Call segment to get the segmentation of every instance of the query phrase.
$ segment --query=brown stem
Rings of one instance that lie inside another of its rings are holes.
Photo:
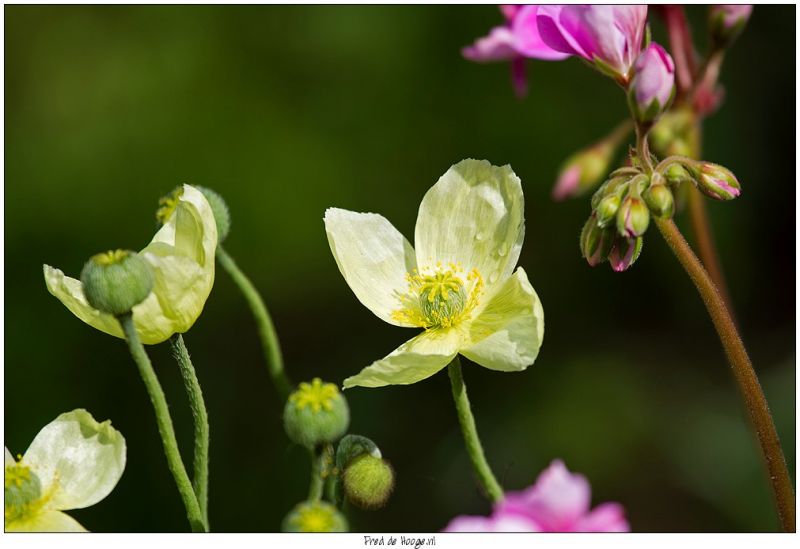
[[[754,427],[766,465],[779,517],[783,530],[787,532],[795,532],[795,505],[793,485],[791,479],[769,407],[749,357],[723,299],[709,275],[691,249],[678,228],[672,220],[655,219],[657,226],[669,246],[688,274],[701,296],[714,325],[731,366],[751,422]]]

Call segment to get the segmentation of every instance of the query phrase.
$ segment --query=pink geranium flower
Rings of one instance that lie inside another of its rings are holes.
[[[544,5],[539,7],[537,15],[538,33],[544,44],[553,50],[581,57],[593,63],[604,72],[609,72],[623,82],[627,82],[630,70],[640,50],[645,28],[647,9],[646,5]]]
[[[500,9],[506,19],[505,24],[492,28],[487,36],[477,39],[473,44],[462,49],[462,55],[469,60],[479,62],[511,61],[513,86],[518,96],[524,96],[528,90],[525,69],[525,58],[532,58],[546,60],[562,60],[570,55],[552,49],[541,40],[536,22],[537,5],[501,5]]]
[[[535,484],[523,491],[507,493],[505,499],[496,505],[491,517],[463,516],[454,518],[443,531],[447,532],[628,532],[630,528],[625,518],[622,506],[616,503],[604,503],[591,510],[590,506],[591,488],[585,476],[569,472],[561,460],[554,460],[547,469],[540,474]]]

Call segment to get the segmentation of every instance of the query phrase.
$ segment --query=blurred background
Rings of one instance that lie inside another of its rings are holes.
[[[654,228],[648,232],[642,257],[628,273],[588,267],[578,251],[578,234],[589,212],[588,198],[554,204],[549,196],[559,165],[570,153],[600,137],[627,115],[624,98],[616,86],[578,62],[529,62],[530,95],[515,100],[506,63],[480,65],[464,61],[458,50],[502,20],[495,6],[223,7],[35,7],[7,6],[5,15],[5,445],[22,454],[40,428],[64,411],[85,407],[99,420],[110,418],[128,441],[128,466],[116,490],[100,504],[71,514],[94,531],[185,531],[189,526],[166,463],[147,394],[123,343],[83,324],[46,291],[41,270],[46,262],[76,277],[87,257],[104,249],[144,247],[154,232],[157,199],[182,182],[210,186],[225,195],[234,223],[225,246],[263,293],[279,331],[289,375],[297,382],[317,376],[338,383],[407,340],[412,332],[383,323],[357,301],[338,271],[326,240],[321,216],[328,206],[381,213],[411,239],[421,196],[451,164],[470,156],[513,166],[525,190],[527,233],[520,260],[544,304],[547,322],[543,348],[535,365],[523,373],[501,374],[464,361],[464,375],[489,459],[506,489],[522,489],[556,457],[591,480],[594,504],[611,499],[623,503],[634,531],[770,531],[778,529],[765,475],[727,364],[700,298]],[[705,125],[705,157],[733,169],[745,193],[731,204],[707,201],[742,332],[774,414],[792,472],[795,462],[795,240],[794,7],[759,7],[722,68],[727,102]],[[210,517],[214,531],[277,531],[286,512],[307,495],[309,467],[306,451],[291,445],[281,430],[281,403],[269,382],[251,314],[230,278],[220,269],[204,313],[186,337],[204,390],[211,421]],[[413,385],[346,391],[352,412],[351,432],[373,437],[397,471],[397,490],[384,510],[349,514],[353,531],[438,531],[456,514],[488,514],[489,506],[478,494],[456,420],[446,374]],[[178,371],[166,343],[149,349],[168,397],[183,450],[191,451],[191,418]],[[687,8],[699,43],[703,44],[705,7]],[[652,13],[654,37],[665,43],[663,23]]]

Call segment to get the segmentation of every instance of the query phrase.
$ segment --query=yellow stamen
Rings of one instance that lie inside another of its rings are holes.
[[[337,386],[331,383],[323,383],[320,378],[314,378],[310,384],[305,382],[301,383],[298,388],[289,398],[290,402],[294,403],[298,410],[301,410],[308,406],[315,414],[322,410],[329,411],[333,410],[333,401],[340,394]]]

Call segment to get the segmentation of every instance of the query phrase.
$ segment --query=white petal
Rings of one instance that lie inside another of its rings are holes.
[[[505,281],[513,270],[519,257],[524,235],[524,200],[520,181],[509,166],[495,167],[488,162],[468,159],[451,167],[426,194],[421,203],[415,231],[415,242],[418,264],[422,269],[440,262],[445,265],[452,263],[460,264],[466,272],[476,268],[483,278],[487,294],[491,294],[494,286]]]
[[[403,385],[415,383],[431,376],[446,366],[457,354],[462,335],[455,329],[449,330],[433,330],[424,332],[402,345],[385,358],[377,361],[362,370],[359,374],[345,379],[344,384],[345,389],[356,386],[369,387],[379,387],[389,385]]]
[[[109,420],[99,424],[86,410],[79,409],[61,415],[42,429],[33,440],[22,460],[39,478],[42,486],[42,492],[52,494],[47,506],[52,509],[61,510],[76,509],[91,506],[106,497],[116,485],[124,470],[126,458],[125,441],[121,434],[112,427]]]
[[[4,447],[4,466],[6,467],[10,465],[15,465],[16,461],[13,456],[9,451],[7,447]]]
[[[544,332],[544,312],[538,296],[530,283],[524,270],[520,267],[509,280],[497,291],[477,317],[469,326],[469,337],[472,343],[469,347],[462,349],[461,353],[474,362],[489,369],[503,371],[520,371],[525,369],[535,361],[542,343]]]
[[[325,214],[324,220],[330,246],[340,271],[359,301],[385,322],[400,326],[414,326],[392,318],[392,312],[401,308],[398,297],[409,289],[405,274],[417,267],[414,250],[407,240],[382,216],[371,213],[359,213],[330,207]]]

